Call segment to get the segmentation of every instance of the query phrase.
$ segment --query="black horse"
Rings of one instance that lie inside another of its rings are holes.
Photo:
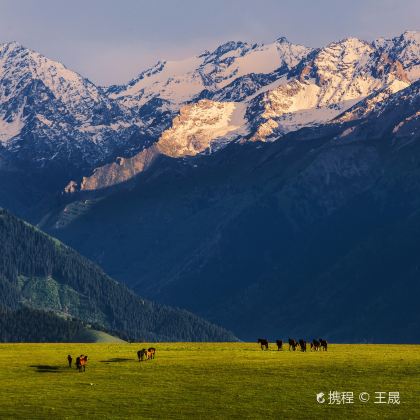
[[[321,350],[327,351],[328,345],[327,340],[325,340],[321,338],[319,339],[320,347],[323,349]]]
[[[283,341],[281,340],[276,340],[276,344],[278,348],[278,351],[282,350],[283,346]]]
[[[315,351],[319,351],[321,345],[319,341],[320,340],[313,339],[311,345],[311,350]]]
[[[69,368],[73,367],[72,366],[72,360],[73,360],[71,355],[68,355],[67,357]]]
[[[291,351],[291,350],[295,351],[298,344],[296,340],[294,339],[289,338],[288,340],[289,346],[289,351]]]
[[[144,359],[147,355],[147,351],[144,347],[143,349],[138,351],[137,354],[139,362],[144,360]]]
[[[302,352],[306,352],[307,348],[307,344],[305,340],[301,339],[299,341],[300,348]]]
[[[257,344],[258,343],[261,345],[261,349],[264,350],[264,347],[267,351],[269,347],[269,345],[268,341],[269,340],[260,338],[257,340]]]

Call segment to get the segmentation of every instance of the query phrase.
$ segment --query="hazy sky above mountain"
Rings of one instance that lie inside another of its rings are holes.
[[[125,82],[160,59],[178,59],[198,54],[206,49],[211,49],[228,40],[241,40],[260,43],[272,41],[280,36],[286,36],[291,42],[314,46],[322,46],[332,41],[351,36],[371,40],[380,36],[391,37],[408,30],[419,30],[420,0],[302,0],[298,1],[262,0],[148,0],[74,0],[68,1],[46,0],[0,0],[0,42],[15,40],[52,58],[60,61],[97,83],[104,84]]]

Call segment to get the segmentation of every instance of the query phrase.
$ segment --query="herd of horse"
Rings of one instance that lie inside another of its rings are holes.
[[[150,360],[155,358],[156,348],[151,347],[147,349],[145,348],[137,351],[138,362],[141,362],[145,360]],[[307,352],[307,341],[300,339],[298,341],[292,338],[288,338],[289,351],[296,351],[299,347],[302,352]],[[310,350],[313,351],[321,351],[319,350],[327,351],[328,347],[327,340],[321,338],[317,339],[313,339],[310,343]],[[80,372],[85,372],[88,359],[88,355],[81,355],[76,358],[76,369]],[[261,347],[262,350],[269,350],[269,341],[266,339],[260,338],[256,341]],[[276,343],[278,351],[283,350],[283,340],[276,340]],[[68,355],[67,359],[69,368],[71,368],[73,360],[72,356]]]
[[[138,351],[137,354],[139,362],[145,360],[155,359],[156,349],[157,348],[151,347],[147,349],[144,348]],[[85,372],[88,359],[88,355],[81,355],[76,358],[76,368],[78,372]],[[68,363],[69,368],[72,368],[73,359],[70,353],[67,357]]]
[[[307,341],[302,339],[298,340],[298,341],[292,338],[288,338],[289,351],[296,351],[297,347],[303,352],[307,352]],[[328,341],[321,338],[317,339],[313,339],[310,343],[310,350],[313,351],[321,351],[319,350],[327,351],[328,347]],[[269,350],[269,340],[260,338],[257,341],[258,344],[260,344],[262,350]],[[283,340],[276,340],[276,343],[278,351],[283,350]]]

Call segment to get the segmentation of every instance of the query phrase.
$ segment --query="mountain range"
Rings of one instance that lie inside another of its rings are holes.
[[[162,61],[122,86],[99,87],[63,65],[13,42],[0,45],[0,138],[2,166],[30,167],[34,172],[47,166],[56,173],[57,183],[70,182],[66,190],[103,188],[126,180],[147,167],[152,155],[161,154],[173,157],[191,156],[223,147],[227,142],[236,140],[269,141],[302,127],[329,122],[342,113],[374,92],[381,94],[377,100],[405,88],[420,77],[419,48],[419,32],[407,32],[390,40],[381,39],[371,42],[350,38],[316,49],[290,43],[283,37],[268,45],[228,41],[211,52],[206,51],[198,56],[178,61]]]
[[[256,335],[313,334],[343,341],[417,341],[419,319],[413,298],[419,287],[415,248],[419,224],[417,214],[419,117],[420,33],[409,30],[397,37],[368,42],[351,37],[317,49],[293,44],[282,37],[267,45],[232,41],[192,58],[175,61],[162,61],[125,84],[101,88],[54,61],[14,43],[0,45],[0,204],[64,241],[103,267],[108,273],[147,298],[170,305],[181,306],[233,331],[240,338],[253,339]]]

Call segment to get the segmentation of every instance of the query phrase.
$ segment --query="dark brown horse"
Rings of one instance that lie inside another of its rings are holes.
[[[318,340],[314,339],[313,338],[311,345],[311,350],[315,351],[319,351],[320,349],[320,342]]]
[[[288,342],[289,344],[289,351],[293,350],[294,351],[295,351],[298,344],[296,340],[294,339],[289,338]]]
[[[137,354],[139,362],[144,360],[144,359],[147,355],[147,351],[144,347],[143,349],[138,351]]]
[[[281,340],[276,340],[276,344],[278,348],[278,351],[282,350],[283,346],[283,341]]]
[[[69,368],[73,367],[72,366],[72,360],[73,360],[71,355],[68,355],[67,357]]]
[[[301,339],[299,341],[299,345],[302,352],[306,352],[307,348],[307,344],[305,340]]]
[[[261,349],[264,350],[264,347],[267,351],[269,348],[269,344],[267,339],[264,339],[260,338],[257,340],[257,344],[258,342],[261,346]]]
[[[323,349],[321,350],[327,351],[328,345],[327,340],[325,340],[321,338],[319,340],[321,348]]]

